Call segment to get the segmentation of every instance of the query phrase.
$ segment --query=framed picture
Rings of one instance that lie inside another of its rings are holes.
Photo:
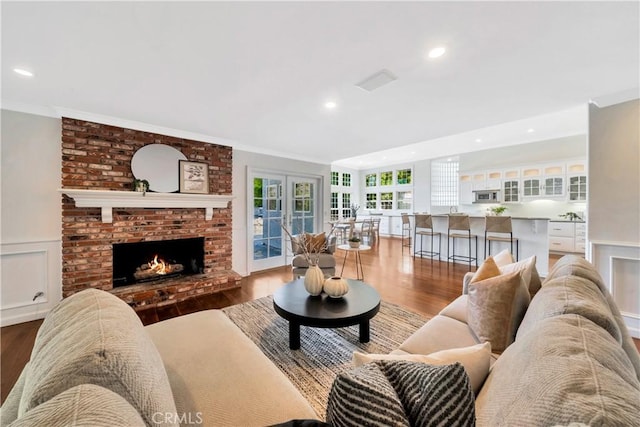
[[[181,160],[179,162],[179,192],[184,193],[209,194],[208,164],[204,163]]]

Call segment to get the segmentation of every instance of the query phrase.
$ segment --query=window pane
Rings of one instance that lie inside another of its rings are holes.
[[[345,186],[351,186],[351,174],[349,173],[343,173],[342,178],[342,185]]]
[[[411,184],[411,169],[406,169],[402,170],[398,170],[397,173],[397,184],[401,185],[402,184]]]
[[[397,209],[402,210],[406,210],[411,209],[412,205],[412,193],[411,191],[407,191],[405,192],[397,192]]]
[[[332,185],[336,186],[339,185],[339,173],[337,172],[331,172],[331,185]]]
[[[380,193],[380,198],[381,202],[380,204],[380,208],[385,210],[389,210],[393,209],[393,194],[392,192],[388,192],[386,193]]]
[[[377,184],[377,174],[373,173],[375,174],[367,174],[365,179],[365,183],[366,187],[375,187]]]
[[[376,209],[377,207],[377,193],[367,193],[366,196],[366,209]]]
[[[342,207],[345,208],[349,208],[350,210],[351,202],[351,194],[349,193],[343,193],[342,196]]]
[[[388,171],[386,172],[381,172],[380,175],[380,185],[385,186],[392,185],[393,183],[393,173],[392,171]]]

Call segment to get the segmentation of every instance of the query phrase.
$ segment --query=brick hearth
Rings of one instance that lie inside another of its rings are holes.
[[[226,209],[215,209],[212,220],[205,220],[204,209],[113,208],[113,223],[102,223],[100,208],[76,208],[72,198],[62,195],[62,235],[63,269],[62,276],[63,298],[83,289],[96,288],[112,292],[134,307],[168,304],[195,296],[240,286],[240,276],[232,270],[232,220],[230,202]],[[133,177],[130,164],[134,153],[143,146],[154,143],[165,144],[178,149],[191,161],[205,162],[209,164],[209,186],[211,194],[232,195],[232,148],[223,146],[68,118],[62,118],[62,188],[129,191],[132,187]],[[149,284],[138,284],[114,289],[112,283],[112,244],[192,237],[205,237],[204,274]]]

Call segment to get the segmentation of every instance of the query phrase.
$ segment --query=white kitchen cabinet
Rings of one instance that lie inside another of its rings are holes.
[[[567,163],[568,189],[568,198],[570,202],[583,202],[587,200],[587,167],[585,161],[576,161]]]
[[[553,252],[569,252],[584,253],[586,245],[586,226],[584,223],[574,222],[550,221],[549,226],[549,250]]]
[[[473,204],[473,184],[472,180],[473,178],[471,174],[465,174],[460,174],[459,183],[459,204]]]
[[[522,181],[522,194],[524,199],[531,198],[539,198],[542,194],[542,189],[543,183],[542,178],[542,169],[539,167],[529,167],[525,168],[521,171]]]
[[[521,201],[521,196],[520,194],[521,190],[520,171],[517,169],[513,169],[509,170],[504,170],[502,173],[502,201],[505,203],[517,203]]]
[[[565,169],[564,164],[560,165],[550,165],[544,166],[543,171],[544,178],[543,193],[544,197],[557,198],[562,198],[565,194]]]

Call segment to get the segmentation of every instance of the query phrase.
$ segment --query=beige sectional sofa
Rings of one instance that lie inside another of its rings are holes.
[[[2,425],[21,426],[62,425],[120,426],[165,425],[266,426],[291,420],[316,418],[314,411],[294,386],[220,310],[209,310],[175,318],[144,327],[129,306],[107,292],[86,290],[62,301],[46,318],[38,333],[31,358],[2,408]],[[490,362],[487,344],[481,345],[472,321],[477,316],[471,303],[487,279],[473,281],[473,273],[465,278],[464,293],[406,340],[394,353],[401,356],[424,355],[464,347],[481,347],[461,357],[468,359],[484,351],[487,359],[471,373],[464,363],[475,393],[475,414],[478,426],[551,426],[577,424],[610,426],[640,426],[640,358],[618,311],[596,270],[584,259],[566,255],[554,267],[541,286],[530,260],[504,266],[499,271],[508,277],[517,271],[533,298],[511,295],[504,305],[512,308],[507,326],[509,343],[504,350],[495,351]]]
[[[540,287],[536,282],[536,272],[527,284],[534,294],[514,335],[514,341],[499,354],[494,352],[490,370],[475,400],[477,426],[550,426],[580,423],[591,426],[640,426],[640,358],[621,316],[602,280],[591,264],[582,258],[569,255],[559,260]],[[480,341],[470,326],[469,293],[473,291],[470,274],[465,279],[465,292],[404,342],[394,353],[399,355],[432,353],[454,348],[476,345]],[[531,272],[524,272],[527,260],[518,265],[525,275]]]
[[[2,407],[1,424],[14,426],[71,425],[110,426],[200,425],[209,426],[262,426],[284,422],[291,419],[314,418],[315,412],[299,392],[268,358],[219,310],[204,311],[167,320],[144,327],[133,310],[118,298],[106,292],[95,290],[85,290],[62,301],[46,318],[38,333],[30,360]]]

